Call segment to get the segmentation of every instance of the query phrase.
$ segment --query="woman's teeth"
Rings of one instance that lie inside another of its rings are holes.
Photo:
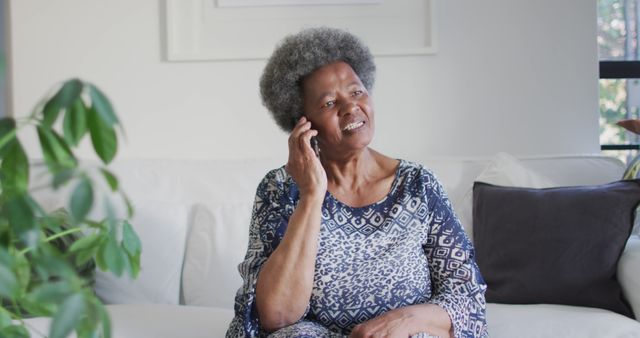
[[[364,125],[364,121],[360,121],[358,122],[354,122],[349,124],[343,128],[343,131],[349,131],[358,128],[363,125]]]

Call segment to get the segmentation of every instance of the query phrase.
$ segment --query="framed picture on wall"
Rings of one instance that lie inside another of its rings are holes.
[[[264,0],[166,0],[166,60],[172,61],[234,60],[253,59],[266,59],[281,38],[307,27],[328,26],[345,29],[362,38],[376,56],[387,55],[415,55],[436,53],[437,47],[435,29],[435,0]]]
[[[244,7],[249,6],[253,7],[258,6],[270,6],[305,5],[343,5],[366,4],[373,4],[380,3],[384,0],[217,0],[218,7]]]

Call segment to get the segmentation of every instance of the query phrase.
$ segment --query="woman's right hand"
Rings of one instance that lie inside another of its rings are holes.
[[[317,130],[311,129],[311,123],[303,116],[295,126],[288,139],[289,153],[288,161],[285,168],[289,175],[291,175],[300,190],[301,197],[311,197],[323,199],[327,189],[327,178],[326,173],[319,159],[312,148],[310,142],[311,137],[318,134]]]

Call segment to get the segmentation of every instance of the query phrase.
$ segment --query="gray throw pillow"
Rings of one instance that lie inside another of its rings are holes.
[[[627,180],[602,185],[538,189],[496,186],[476,181],[473,191],[473,213],[474,235],[477,262],[488,286],[486,297],[488,302],[520,304],[549,303],[604,308],[634,318],[633,312],[624,297],[616,276],[617,264],[632,229],[634,211],[640,200],[640,180]]]

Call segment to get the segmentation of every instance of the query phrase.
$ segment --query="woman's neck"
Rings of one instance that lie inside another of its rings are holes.
[[[321,159],[327,175],[329,186],[343,190],[355,191],[360,187],[365,187],[369,184],[378,180],[383,176],[387,176],[389,164],[385,165],[384,161],[389,159],[370,148],[366,147],[361,151],[345,158],[335,159]]]
[[[397,168],[398,161],[385,156],[370,148],[366,148],[355,156],[337,160],[333,160],[323,159],[322,162],[327,174],[328,184],[328,190],[332,195],[343,203],[353,207],[360,207],[374,203],[382,199],[390,192]]]

